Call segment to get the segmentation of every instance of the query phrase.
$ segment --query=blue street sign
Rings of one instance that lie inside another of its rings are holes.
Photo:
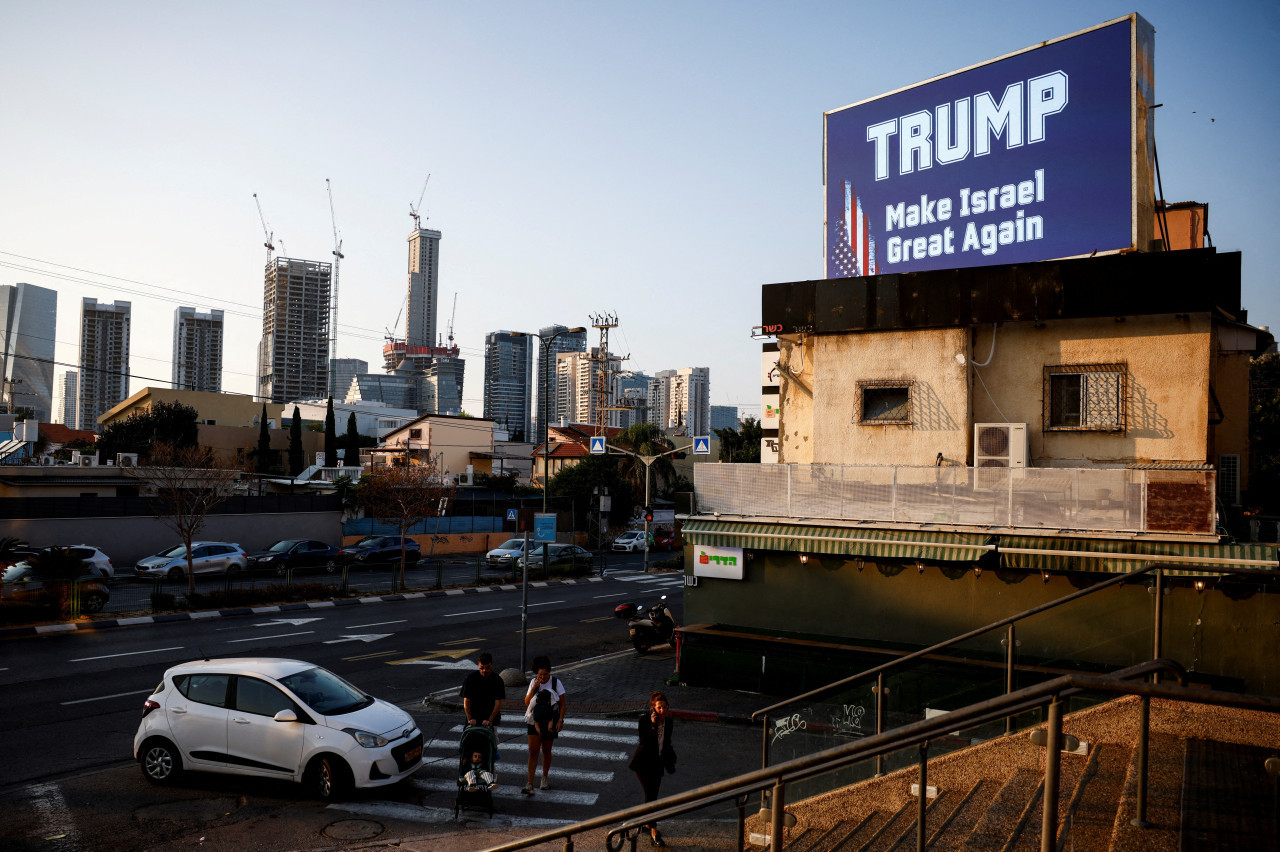
[[[605,436],[590,436],[590,454],[606,454]]]
[[[556,513],[535,513],[534,528],[534,536],[533,538],[535,542],[554,542],[556,539]]]
[[[518,520],[517,515],[517,510],[513,508],[509,508],[506,513],[506,520],[509,521],[514,522]]]
[[[709,436],[698,436],[694,438],[693,450],[694,454],[706,455],[710,455],[710,441]]]

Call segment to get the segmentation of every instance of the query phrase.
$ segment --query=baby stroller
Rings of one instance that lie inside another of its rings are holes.
[[[458,768],[458,789],[455,801],[455,820],[461,808],[484,809],[492,817],[494,812],[492,792],[481,784],[474,790],[469,790],[466,781],[462,779],[471,767],[471,756],[473,752],[479,752],[481,756],[481,765],[484,770],[496,776],[495,767],[497,747],[497,737],[492,727],[478,726],[465,726],[460,738]]]

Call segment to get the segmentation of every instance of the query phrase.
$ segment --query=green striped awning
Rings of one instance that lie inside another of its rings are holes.
[[[975,562],[985,553],[994,549],[991,535],[924,531],[871,529],[767,523],[747,523],[716,520],[689,519],[683,526],[682,535],[689,543],[697,545],[836,555],[855,557],[960,562]]]
[[[1125,541],[1019,536],[1000,536],[998,547],[1001,567],[1038,571],[1079,571],[1121,574],[1153,564],[1168,565],[1167,575],[1189,576],[1198,574],[1196,566],[1208,568],[1235,568],[1255,570],[1280,570],[1276,545]]]

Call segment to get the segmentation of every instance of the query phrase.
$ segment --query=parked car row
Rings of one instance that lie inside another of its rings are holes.
[[[643,530],[626,531],[615,539],[612,545],[613,551],[633,552],[645,549],[645,534]],[[649,536],[649,550],[673,550],[676,544],[675,530],[668,528],[654,529]]]

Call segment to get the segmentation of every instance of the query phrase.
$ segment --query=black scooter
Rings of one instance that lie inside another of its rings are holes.
[[[654,645],[669,644],[674,640],[675,622],[666,603],[667,596],[663,595],[658,602],[646,610],[644,606],[626,603],[615,607],[615,617],[628,620],[628,627],[632,643],[637,652],[641,654],[647,653]]]

